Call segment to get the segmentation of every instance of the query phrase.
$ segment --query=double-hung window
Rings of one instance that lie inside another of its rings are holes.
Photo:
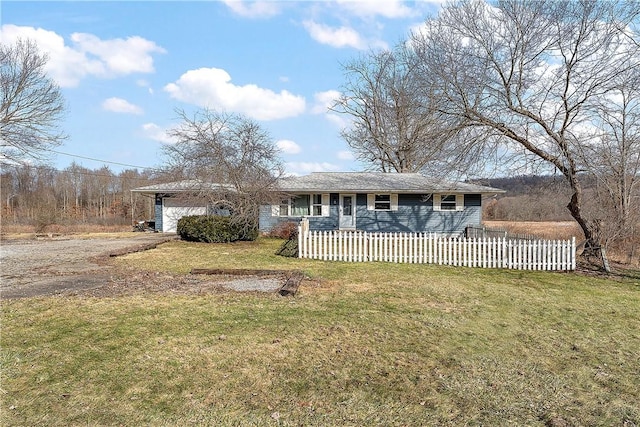
[[[374,209],[377,210],[391,210],[391,195],[389,194],[377,194],[375,195],[374,204]]]
[[[398,208],[398,194],[390,194],[367,194],[367,209],[377,211],[396,211]]]
[[[280,216],[285,217],[290,216],[291,203],[291,199],[283,199],[280,204],[278,208],[278,216]]]
[[[312,194],[311,197],[311,206],[310,208],[312,217],[313,216],[322,216],[322,209],[323,203],[322,198],[322,194]]]
[[[464,195],[460,194],[434,194],[433,201],[434,210],[439,211],[460,211],[464,210]]]

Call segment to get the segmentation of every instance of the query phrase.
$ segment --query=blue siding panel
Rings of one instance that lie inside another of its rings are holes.
[[[371,232],[430,232],[455,235],[462,234],[467,226],[473,224],[481,224],[481,194],[467,194],[464,198],[464,211],[434,211],[432,198],[428,195],[412,194],[398,194],[398,211],[367,211],[367,194],[356,194],[356,229]],[[308,217],[310,229],[324,231],[339,229],[339,215],[338,194],[331,193],[330,198],[330,217]],[[260,231],[267,232],[280,223],[290,221],[299,222],[302,217],[285,217],[271,216],[271,206],[263,206],[260,211]]]
[[[470,205],[465,207],[464,211],[434,211],[432,198],[425,195],[403,194],[399,195],[397,211],[367,211],[367,194],[357,194],[357,229],[372,232],[431,232],[456,235],[463,233],[467,225],[480,223],[481,206],[475,198],[470,198]]]
[[[271,216],[271,206],[264,206],[260,208],[259,229],[262,232],[269,232],[280,223],[291,222],[299,223],[302,217],[287,217]],[[337,223],[338,218],[337,214],[327,217],[306,217],[309,221],[311,231],[312,230],[334,230],[338,228]]]

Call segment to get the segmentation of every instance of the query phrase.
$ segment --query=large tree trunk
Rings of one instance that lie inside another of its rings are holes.
[[[573,193],[567,207],[573,217],[582,229],[585,237],[585,242],[582,256],[592,264],[594,257],[602,262],[602,269],[610,273],[610,269],[605,250],[602,248],[597,231],[594,230],[594,226],[587,221],[582,214],[583,202],[583,194],[582,187],[578,181],[575,177],[568,177]]]

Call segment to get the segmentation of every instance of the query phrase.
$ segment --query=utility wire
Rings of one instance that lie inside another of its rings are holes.
[[[104,160],[90,157],[82,156],[74,154],[67,153],[51,149],[47,149],[47,151],[57,154],[78,158],[95,161],[103,163],[112,164],[116,165],[136,168],[157,171],[161,171],[161,169],[152,167],[144,167],[142,166],[123,163]]]

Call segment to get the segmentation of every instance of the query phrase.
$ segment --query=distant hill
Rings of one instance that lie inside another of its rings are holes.
[[[473,181],[474,183],[502,189],[507,192],[500,197],[509,197],[523,195],[529,195],[533,193],[544,193],[550,191],[556,191],[562,189],[568,190],[568,186],[564,178],[559,176],[523,175],[521,176],[483,179]]]
[[[483,215],[485,220],[522,221],[564,221],[573,220],[566,206],[572,193],[563,177],[557,176],[525,175],[520,176],[474,180],[474,183],[502,189],[507,193],[497,195],[491,199],[484,201]]]

